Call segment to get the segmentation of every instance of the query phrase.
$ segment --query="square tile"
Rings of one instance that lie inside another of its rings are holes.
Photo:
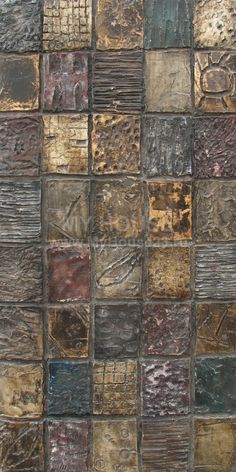
[[[148,236],[150,241],[167,240],[190,240],[192,236],[192,191],[190,183],[172,182],[149,182],[148,185],[149,211],[149,217]]]
[[[136,174],[140,173],[140,117],[136,115],[94,115],[93,118],[92,145],[92,160],[93,172],[98,175],[109,174],[118,174],[129,173]]]
[[[144,310],[142,323],[143,339],[143,354],[146,356],[151,355],[180,355],[188,353],[190,345],[191,313],[191,305],[185,304],[159,304],[148,303],[144,305]]]
[[[192,156],[192,126],[191,119],[186,117],[163,118],[156,115],[149,116],[143,116],[142,151],[143,170],[148,177],[161,176],[174,176],[178,177],[191,175],[192,171],[191,154]]]
[[[185,50],[177,51],[170,51],[172,50],[160,51],[145,51],[145,76],[146,98],[146,110],[150,112],[186,112],[191,110],[191,84],[190,61],[190,52]]]
[[[95,362],[93,366],[93,413],[96,415],[113,415],[128,416],[137,414],[137,362],[132,360],[114,361]]]
[[[43,106],[45,111],[57,112],[62,111],[86,111],[88,107],[88,55],[80,52],[70,52],[66,53],[56,53],[44,54],[43,59],[44,91],[43,89]]]
[[[49,248],[47,252],[48,258],[48,297],[50,302],[76,301],[82,299],[89,299],[90,283],[90,254],[88,246],[78,246],[61,246]]]
[[[46,183],[46,193],[47,211],[46,215],[47,231],[47,237],[49,241],[70,240],[88,241],[89,221],[89,192],[90,194],[89,182],[76,180],[61,179],[59,180],[48,180]]]
[[[78,363],[74,362],[68,362],[49,362],[49,369],[48,394],[48,414],[58,416],[64,415],[71,416],[82,416],[89,415],[90,411],[90,371],[88,362],[82,362]]]
[[[19,55],[0,55],[0,81],[1,85],[0,94],[0,112],[15,111],[29,111],[38,110],[39,106],[39,55],[33,55],[21,56]]]
[[[189,298],[191,293],[190,286],[190,247],[181,247],[153,247],[148,249],[148,258],[147,262],[148,266],[147,292],[149,298]]]
[[[100,305],[95,307],[95,357],[100,359],[105,358],[110,358],[137,357],[139,350],[139,338],[141,314],[140,306],[136,304],[126,304],[124,305]]]
[[[61,308],[53,307],[48,307],[48,334],[49,340],[48,339],[49,358],[81,358],[88,357],[89,345],[90,323],[90,316],[89,307],[86,305],[75,305]]]
[[[180,415],[186,415],[189,413],[190,403],[190,362],[186,359],[182,359],[180,360],[150,360],[141,363],[142,389],[141,399],[142,405],[142,416],[157,416]]]

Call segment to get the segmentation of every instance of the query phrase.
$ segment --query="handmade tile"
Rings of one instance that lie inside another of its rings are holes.
[[[92,19],[92,0],[87,0],[83,1],[79,0],[57,0],[56,2],[52,2],[52,0],[45,0],[44,3],[43,38],[43,45],[45,50],[54,51],[66,49],[70,50],[91,47]]]
[[[197,240],[202,242],[209,241],[224,241],[236,239],[236,205],[235,201],[236,189],[236,181],[222,181],[218,180],[212,181],[208,180],[207,186],[205,180],[195,182],[195,199],[196,213],[195,217],[196,235]]]
[[[84,174],[88,173],[88,117],[85,115],[44,115],[44,149],[42,165],[43,172],[65,174]]]
[[[190,297],[190,247],[153,247],[148,249],[148,275],[147,286],[148,296],[151,298],[186,298]]]
[[[89,306],[81,305],[70,306],[61,308],[53,307],[49,307],[48,313],[49,358],[79,358],[88,357],[90,322]]]
[[[174,51],[170,50],[164,51],[158,50],[160,51],[146,51],[145,56],[145,75],[146,97],[146,109],[150,112],[186,112],[191,110],[191,85],[190,62],[190,55],[189,51],[182,50],[180,51]]]
[[[123,305],[100,305],[95,307],[95,358],[110,358],[137,357],[139,349],[139,328],[141,316],[140,306],[136,304],[127,304]]]
[[[190,389],[189,381],[190,371],[190,360],[182,359],[180,360],[154,360],[146,361],[141,363],[142,373],[142,392],[141,396],[142,408],[142,416],[157,416],[180,415],[185,415],[189,413]]]
[[[65,179],[67,180],[51,180],[47,181],[46,188],[47,212],[46,216],[47,226],[47,237],[49,241],[66,240],[73,240],[88,241],[89,212],[89,183],[85,181],[72,180]]]
[[[97,48],[102,50],[111,49],[119,49],[126,48],[124,49],[143,48],[143,0],[135,0],[131,2],[128,0],[97,0],[96,5],[95,28],[97,40]]]
[[[0,363],[0,416],[6,416],[19,418],[26,417],[40,417],[43,412],[43,369],[41,365],[37,364],[5,363]]]
[[[47,253],[48,255],[48,297],[50,302],[61,301],[74,301],[82,299],[88,299],[90,287],[90,272],[89,268],[90,260],[90,254],[87,246],[81,246],[61,246],[49,248]]]
[[[57,472],[60,470],[67,472],[89,472],[88,463],[88,442],[89,426],[87,422],[83,421],[74,421],[62,420],[64,421],[51,420],[48,425],[49,435],[49,472]]]
[[[39,247],[21,245],[23,246],[4,246],[0,247],[0,301],[7,302],[40,302],[42,297],[42,271],[41,248]]]
[[[223,51],[204,51],[195,53],[195,104],[199,111],[208,112],[226,112],[231,113],[236,111],[236,53],[231,53]]]
[[[149,208],[149,224],[148,229],[150,241],[167,240],[189,240],[192,236],[192,210],[191,197],[192,195],[190,183],[172,182],[149,182],[148,186]]]
[[[200,48],[211,48],[218,47],[216,48],[236,49],[235,20],[235,2],[230,0],[208,0],[206,3],[201,0],[195,0],[194,17],[194,37],[195,47]]]
[[[229,244],[223,244],[213,245],[215,246],[201,247],[196,245],[196,257],[195,280],[195,293],[198,298],[227,299],[235,298],[236,294],[236,275],[235,271],[236,263],[236,256],[235,245]]]
[[[137,414],[137,363],[133,360],[119,360],[117,361],[113,361],[95,362],[93,366],[93,413],[96,415],[123,415],[128,416]]]
[[[192,152],[191,145],[191,140],[192,132],[190,119],[186,117],[163,118],[158,116],[151,116],[145,115],[143,119],[142,148],[142,153],[143,167],[144,171],[148,177],[159,176],[174,176],[178,177],[182,176],[191,175],[192,169],[191,156]]]
[[[37,110],[39,106],[39,55],[33,55],[21,56],[17,55],[0,55],[0,82],[1,86],[0,91],[0,112],[7,111],[30,111]]]
[[[142,324],[143,336],[143,353],[145,356],[152,355],[179,355],[188,353],[190,344],[191,305],[185,304],[153,304],[149,303],[144,305],[144,311]]]
[[[195,410],[197,414],[216,413],[235,414],[236,410],[236,368],[235,359],[232,357],[220,357],[216,358],[205,358],[197,360],[195,366]]]
[[[127,420],[112,421],[93,421],[93,435],[92,458],[92,470],[97,471],[103,470],[109,472],[116,470],[134,472],[138,472],[137,433],[137,425],[135,420]]]
[[[202,118],[203,117],[194,120],[195,135],[194,144],[195,172],[196,177],[200,178],[219,177],[236,177],[236,161],[235,157],[236,139],[235,126],[236,128],[236,117],[226,117]]]
[[[43,423],[33,422],[14,422],[0,421],[0,453],[1,471],[4,472],[15,471],[40,472],[44,472],[44,458],[43,435]]]
[[[142,252],[141,248],[135,247],[126,247],[119,246],[115,247],[97,247],[95,254],[96,263],[95,276],[96,283],[95,288],[96,298],[128,298],[140,298],[142,289],[141,285],[142,281]]]
[[[94,59],[93,96],[93,105],[94,111],[101,113],[105,112],[112,113],[140,113],[142,106],[142,101],[143,83],[142,74],[143,54],[139,51],[125,51],[121,52],[96,52]]]
[[[143,469],[143,472],[152,472],[156,471],[160,472],[177,470],[183,472],[189,472],[190,444],[190,440],[191,432],[189,419],[179,419],[176,421],[165,419],[164,421],[154,420],[148,421],[143,419],[142,426],[142,435],[141,456]]]
[[[131,115],[99,115],[95,114],[93,118],[92,145],[93,173],[98,174],[118,174],[129,173],[136,174],[140,172],[140,117]]]
[[[190,20],[191,12],[190,8],[191,4],[189,0],[148,0],[145,4],[144,19],[145,17],[145,34],[144,38],[145,48],[160,48],[175,47],[173,48],[182,47],[190,47],[190,28],[191,24]]]
[[[41,309],[16,306],[0,306],[0,359],[11,360],[15,359],[30,360],[38,360],[43,358],[43,315]]]
[[[89,405],[90,393],[90,375],[88,362],[83,362],[79,363],[73,362],[49,362],[49,369],[48,400],[48,411],[49,415],[62,416],[60,415],[77,416],[81,416],[88,415],[90,409]]]
[[[128,241],[133,242],[138,241],[142,241],[143,231],[143,187],[140,181],[133,179],[126,179],[121,181],[99,182],[95,182],[95,201],[93,233],[94,241],[102,241],[108,243],[122,243],[122,241]]]
[[[43,104],[44,110],[53,112],[64,111],[82,111],[87,110],[88,106],[88,55],[80,52],[69,52],[67,53],[56,53],[44,54],[43,61],[44,86],[43,99]]]

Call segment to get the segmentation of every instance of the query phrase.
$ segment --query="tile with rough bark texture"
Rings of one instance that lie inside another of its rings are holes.
[[[211,51],[195,52],[195,105],[198,110],[204,112],[216,112],[231,113],[236,112],[236,53],[230,53],[226,51]]]
[[[150,49],[148,48],[190,47],[190,27],[191,5],[190,0],[149,0],[145,2],[144,18],[145,20],[145,29],[144,40],[145,48]]]
[[[191,436],[190,422],[186,419],[178,419],[178,421],[165,419],[166,420],[160,422],[159,420],[152,421],[143,420],[142,425],[142,433],[141,456],[143,472],[170,472],[174,471],[189,472],[190,446],[190,434]]]
[[[48,173],[71,174],[86,174],[88,171],[88,117],[85,115],[43,115],[44,127],[44,149],[42,163],[42,171]]]
[[[140,173],[140,117],[135,115],[99,115],[95,114],[93,118],[92,145],[92,158],[93,172],[98,175],[109,174],[129,173],[136,174]]]
[[[144,310],[142,323],[143,339],[143,344],[142,348],[144,356],[153,355],[179,355],[188,353],[190,344],[191,316],[191,305],[185,304],[153,304],[149,303],[144,305]]]
[[[143,416],[157,416],[180,415],[185,415],[189,413],[190,395],[190,384],[189,380],[190,374],[190,362],[186,359],[182,359],[180,360],[154,360],[146,361],[141,363],[142,388],[141,399]]]
[[[140,112],[142,108],[143,82],[143,75],[142,71],[143,61],[143,54],[139,51],[125,51],[121,52],[96,52],[94,59],[93,94],[93,110],[99,113],[127,113],[131,114]]]
[[[12,360],[16,359],[27,360],[38,360],[43,358],[43,315],[40,308],[35,308],[8,306],[0,306],[0,359]]]
[[[124,305],[104,305],[95,307],[95,357],[100,359],[105,358],[137,357],[139,349],[139,330],[141,315],[141,310],[139,305],[135,304],[126,304]]]
[[[15,111],[30,111],[37,110],[39,106],[39,55],[33,55],[22,56],[18,55],[0,55],[0,112]]]
[[[219,414],[236,414],[236,365],[234,357],[219,357],[217,358],[206,358],[197,360],[195,366],[195,412],[198,414],[212,414],[210,413]]]
[[[75,301],[82,299],[89,299],[90,281],[90,271],[89,267],[90,261],[90,254],[88,246],[77,246],[61,246],[49,248],[47,253],[48,257],[48,297],[50,302]]]
[[[0,247],[0,301],[7,302],[40,302],[42,298],[42,267],[41,248],[39,247],[27,246],[23,245],[21,246],[5,246]]]
[[[158,50],[160,51],[145,51],[145,76],[146,98],[146,110],[149,112],[186,112],[191,110],[191,85],[190,62],[190,55],[189,51],[182,50],[180,51],[174,51],[170,50],[164,51]]]
[[[113,415],[128,416],[137,414],[137,363],[133,360],[119,360],[113,361],[95,362],[93,366],[93,413],[96,415]]]
[[[88,306],[82,305],[75,305],[61,308],[53,307],[48,307],[48,334],[49,340],[48,342],[49,358],[79,358],[88,357],[90,324],[90,315]]]
[[[192,131],[190,118],[184,117],[164,118],[157,116],[143,116],[142,153],[143,168],[145,173],[148,177],[161,176],[174,176],[178,177],[191,175],[192,169],[191,156],[192,152],[191,147],[191,143]]]
[[[88,55],[80,52],[69,52],[67,53],[54,53],[44,54],[43,59],[44,91],[43,89],[43,104],[44,110],[53,112],[66,111],[85,111],[88,107]]]
[[[36,422],[26,422],[0,421],[0,454],[1,472],[7,472],[14,471],[40,472],[44,472],[44,458],[43,435],[43,424]]]
[[[47,228],[47,237],[49,241],[68,240],[88,241],[89,209],[89,183],[85,181],[71,180],[60,180],[49,180],[46,184],[46,192],[47,212],[46,216]]]
[[[122,0],[96,0],[95,29],[97,40],[97,48],[102,50],[111,49],[119,49],[126,48],[124,49],[143,48],[143,0]]]
[[[215,354],[232,354],[236,352],[236,333],[235,329],[236,321],[236,303],[230,303],[226,304],[224,303],[196,304],[197,331],[196,336],[196,355]]]
[[[58,416],[64,415],[71,416],[84,416],[89,414],[90,410],[89,402],[90,394],[90,374],[88,361],[79,363],[73,362],[68,362],[49,362],[49,377],[47,401],[48,407],[48,414]]]
[[[0,416],[6,416],[18,418],[27,417],[40,417],[43,413],[43,370],[42,365],[37,364],[5,363],[0,363]]]
[[[137,247],[124,247],[118,246],[116,247],[97,247],[95,251],[96,266],[95,271],[95,294],[98,299],[105,298],[105,299],[120,298],[140,298],[142,290],[142,249]]]
[[[53,51],[62,50],[71,50],[85,48],[91,46],[92,25],[92,0],[57,0],[56,2],[51,0],[45,0],[44,3],[43,30],[43,46],[45,50]]]
[[[60,421],[54,420],[50,420],[48,425],[49,437],[49,472],[57,472],[60,470],[67,472],[89,472],[88,463],[88,451],[89,443],[88,445],[89,424],[84,421],[70,421],[66,420]]]
[[[116,421],[93,421],[93,435],[92,458],[92,470],[97,471],[103,470],[107,472],[111,472],[115,470],[120,471],[139,472],[138,463],[137,440],[138,433],[137,432],[137,425],[135,420],[120,420]]]
[[[147,290],[149,298],[189,298],[191,293],[190,286],[190,247],[153,247],[148,249],[148,258],[147,262],[148,268]]]

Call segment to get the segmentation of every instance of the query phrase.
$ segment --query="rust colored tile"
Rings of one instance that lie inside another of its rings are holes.
[[[116,421],[93,421],[93,436],[92,459],[92,470],[97,471],[112,472],[115,470],[134,472],[138,472],[137,433],[137,425],[135,420],[120,420]]]
[[[143,0],[135,0],[131,2],[128,0],[96,0],[96,8],[95,25],[97,40],[97,48],[102,50],[111,49],[119,49],[126,48],[124,49],[143,48]]]
[[[216,112],[231,113],[236,111],[236,53],[231,53],[223,51],[204,51],[195,53],[195,105],[200,111],[211,112]]]
[[[78,246],[61,246],[49,248],[47,252],[48,258],[48,297],[50,302],[75,301],[82,299],[89,299],[90,283],[90,254],[88,246]]]
[[[163,247],[155,248],[153,247],[148,249],[148,296],[152,298],[186,298],[190,297],[190,247]]]
[[[140,173],[140,117],[131,115],[93,115],[92,147],[93,169],[94,174],[118,174],[129,173],[136,174]]]
[[[37,364],[1,363],[0,366],[0,416],[6,416],[18,418],[27,417],[38,417],[42,415],[43,411],[43,371],[42,366]]]
[[[15,55],[0,55],[0,82],[1,86],[0,91],[0,112],[15,111],[30,111],[37,110],[39,106],[39,55],[33,55],[21,56]]]
[[[95,362],[93,366],[93,413],[96,415],[124,415],[122,416],[137,415],[137,363],[133,360],[120,360],[118,361],[113,361]]]
[[[50,307],[48,310],[48,325],[49,347],[49,358],[81,358],[88,357],[90,324],[90,315],[88,306],[82,305],[75,305],[73,306],[60,308],[54,307]]]

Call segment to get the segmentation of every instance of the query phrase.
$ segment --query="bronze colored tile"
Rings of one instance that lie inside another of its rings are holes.
[[[137,426],[135,420],[120,420],[116,421],[93,421],[93,436],[92,459],[92,471],[98,471],[111,472],[116,471],[138,472],[137,433]]]
[[[94,386],[93,391],[93,413],[96,415],[124,415],[122,416],[137,415],[137,363],[133,360],[118,361],[103,361],[94,363],[93,368],[93,382]]]
[[[72,174],[86,174],[88,171],[88,117],[85,115],[44,115],[44,148],[42,168],[43,171],[49,173]]]
[[[0,415],[19,418],[26,417],[38,417],[42,415],[43,411],[43,370],[41,365],[36,364],[2,363],[0,366]]]
[[[150,112],[182,112],[191,110],[191,85],[190,62],[190,52],[184,50],[174,51],[168,50],[164,51],[158,50],[160,51],[145,51],[145,73],[146,95],[146,109]]]
[[[132,115],[93,115],[92,147],[93,169],[94,174],[109,174],[130,173],[135,174],[140,173],[140,117]]]
[[[204,51],[195,53],[195,105],[200,111],[211,112],[216,112],[231,113],[236,112],[236,76],[235,72],[236,68],[236,53],[231,53],[223,51]]]
[[[178,182],[152,182],[148,184],[149,198],[149,238],[151,241],[164,240],[189,240],[192,236],[192,221],[191,184]]]
[[[143,0],[133,0],[131,3],[130,0],[96,0],[96,11],[95,22],[97,41],[97,48],[102,50],[111,49],[119,49],[126,48],[124,49],[143,48]]]
[[[155,248],[153,247],[148,249],[148,296],[151,298],[189,298],[191,293],[190,288],[190,247],[163,247]]]

